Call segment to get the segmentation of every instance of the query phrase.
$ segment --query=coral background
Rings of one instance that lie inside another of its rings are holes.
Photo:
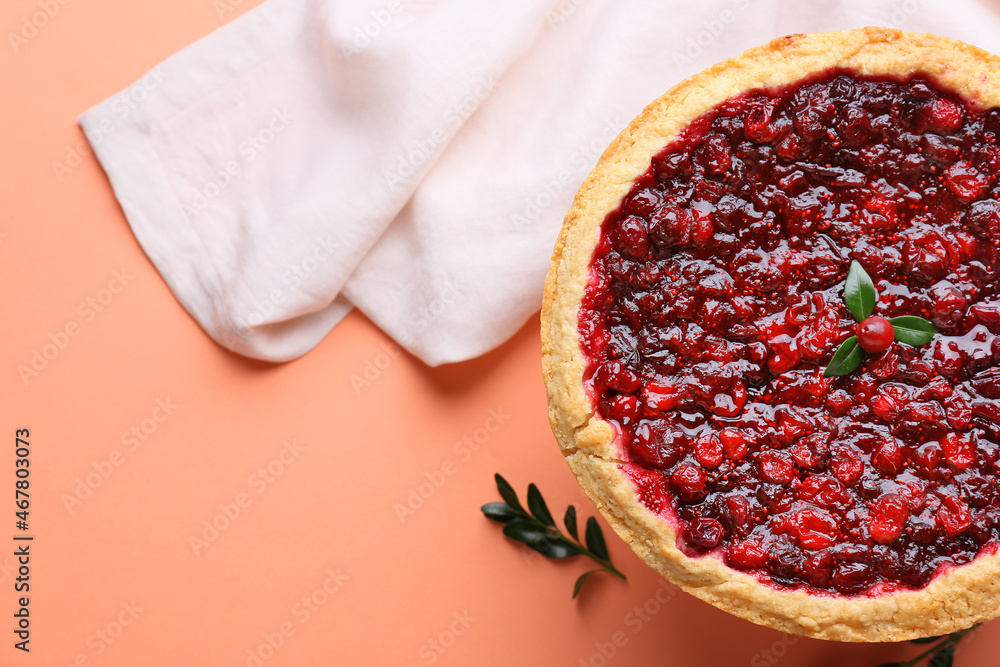
[[[0,396],[0,665],[94,666],[513,665],[636,665],[865,666],[916,655],[916,645],[851,646],[790,637],[731,617],[663,583],[619,540],[607,532],[612,558],[630,579],[592,578],[576,602],[569,595],[586,562],[551,562],[511,543],[477,509],[497,497],[491,475],[500,470],[523,495],[528,482],[537,482],[557,515],[572,501],[584,517],[594,512],[559,455],[548,427],[540,369],[537,317],[503,348],[471,362],[431,370],[398,349],[362,315],[353,312],[316,350],[296,362],[274,366],[239,358],[214,344],[182,310],[141,250],[75,120],[79,113],[141,77],[150,67],[258,3],[254,0],[5,0],[0,7],[0,134],[0,313],[3,335]],[[31,652],[14,650],[14,431],[31,430]],[[997,626],[986,626],[964,642],[956,661],[959,666],[993,664],[1000,648]],[[50,14],[34,32],[24,26],[47,8]],[[24,375],[36,354],[39,372]]]

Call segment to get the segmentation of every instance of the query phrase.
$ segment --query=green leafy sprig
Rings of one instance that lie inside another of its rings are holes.
[[[844,292],[844,302],[858,323],[862,322],[872,315],[878,300],[878,293],[869,275],[857,261],[852,261],[845,283]],[[914,316],[901,316],[888,319],[893,328],[894,340],[914,346],[921,346],[931,341],[936,333],[932,323],[922,317]],[[845,375],[856,369],[861,363],[864,352],[855,334],[843,342],[832,358],[824,373],[824,377]]]
[[[482,506],[481,510],[489,519],[506,524],[503,530],[504,535],[531,548],[546,557],[556,559],[568,558],[581,555],[586,556],[602,567],[583,573],[576,581],[573,591],[573,598],[577,597],[583,584],[591,575],[605,571],[626,580],[626,576],[612,565],[600,524],[592,516],[587,521],[585,531],[585,543],[579,540],[576,510],[573,504],[569,506],[564,517],[564,523],[570,538],[563,534],[558,528],[539,490],[534,483],[529,485],[527,497],[528,511],[523,508],[513,488],[498,472],[495,478],[500,497],[506,502],[493,502]]]
[[[882,664],[877,667],[914,667],[929,658],[927,667],[952,667],[957,646],[961,639],[976,629],[979,624],[969,628],[943,636],[911,640],[916,644],[934,644],[929,649],[910,660]]]

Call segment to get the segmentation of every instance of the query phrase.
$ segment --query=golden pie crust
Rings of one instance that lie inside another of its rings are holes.
[[[551,425],[566,459],[587,494],[621,538],[654,569],[689,593],[739,617],[782,631],[823,639],[858,642],[890,642],[949,633],[1000,615],[1000,554],[985,555],[936,577],[922,590],[891,593],[878,597],[849,598],[779,590],[729,567],[712,555],[692,559],[677,549],[675,529],[640,503],[630,481],[621,471],[615,428],[597,416],[582,384],[586,363],[579,344],[577,316],[588,280],[589,267],[606,214],[617,207],[636,179],[648,169],[652,159],[687,125],[722,102],[753,88],[783,86],[831,68],[845,68],[861,74],[907,75],[916,72],[928,74],[944,86],[986,107],[1000,105],[1000,58],[970,45],[928,34],[912,34],[879,27],[833,33],[789,35],[725,61],[681,82],[652,103],[613,141],[578,192],[558,238],[546,283],[541,323],[544,377],[547,389]]]

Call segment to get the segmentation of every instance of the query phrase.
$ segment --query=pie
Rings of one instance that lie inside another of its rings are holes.
[[[897,641],[952,632],[1000,614],[1000,120],[1000,59],[975,47],[938,37],[869,28],[828,34],[790,35],[716,65],[676,86],[645,109],[609,147],[576,196],[555,247],[542,313],[544,372],[554,433],[573,472],[612,527],[648,564],[689,593],[740,617],[783,631],[840,641]],[[869,273],[878,291],[879,316],[919,315],[931,321],[937,332],[929,344],[915,347],[898,341],[881,353],[866,353],[860,367],[844,376],[824,377],[825,367],[856,325],[844,301],[844,278],[855,260]]]

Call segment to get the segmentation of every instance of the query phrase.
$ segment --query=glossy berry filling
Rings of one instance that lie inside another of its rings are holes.
[[[625,470],[643,503],[677,528],[679,547],[693,557],[710,554],[772,586],[852,596],[924,587],[936,574],[994,550],[1000,539],[1000,488],[997,463],[1000,453],[1000,288],[997,271],[1000,224],[1000,109],[981,110],[919,76],[905,79],[832,71],[785,88],[752,91],[730,100],[698,119],[660,153],[604,223],[578,320],[581,344],[589,365],[584,379],[598,414],[618,427]],[[939,332],[931,343],[917,348],[895,341],[881,352],[867,352],[860,368],[843,377],[823,378],[823,370],[840,344],[858,327],[843,301],[843,284],[851,259],[860,261],[879,289],[878,316],[919,315],[932,321]]]

